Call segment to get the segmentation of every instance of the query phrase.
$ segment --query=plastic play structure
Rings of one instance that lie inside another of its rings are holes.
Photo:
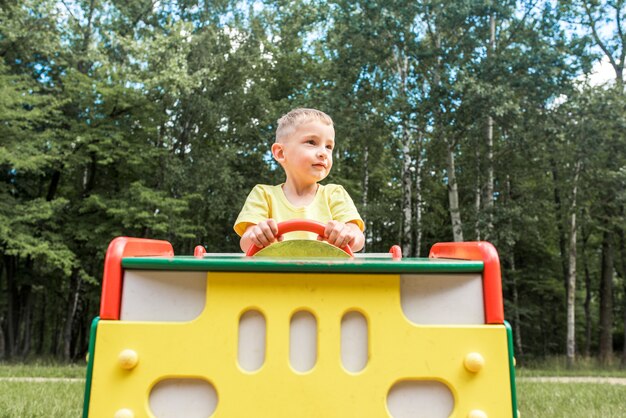
[[[340,249],[319,241],[284,240],[257,252],[256,246],[245,254],[206,254],[203,247],[196,247],[194,256],[176,256],[168,241],[118,237],[110,243],[105,260],[100,315],[92,322],[83,417],[187,417],[312,417],[410,417],[517,418],[517,411],[511,330],[504,319],[499,258],[495,248],[487,242],[435,243],[428,258],[403,258],[395,245],[389,254],[352,254],[349,248]],[[278,224],[281,235],[297,229],[318,233],[324,225],[308,221],[290,221]]]

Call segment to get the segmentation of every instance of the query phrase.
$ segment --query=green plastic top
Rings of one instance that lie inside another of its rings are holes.
[[[374,258],[362,257],[350,259],[324,258],[283,258],[249,257],[232,255],[216,256],[212,255],[202,257],[186,256],[164,257],[126,257],[122,259],[122,267],[128,269],[160,270],[215,271],[277,272],[311,272],[344,273],[461,273],[483,272],[483,261],[477,261],[421,258],[404,258],[400,260],[394,260],[390,258]]]

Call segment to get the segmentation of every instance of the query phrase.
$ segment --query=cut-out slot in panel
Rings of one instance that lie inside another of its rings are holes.
[[[317,319],[309,312],[301,311],[294,314],[291,319],[290,326],[290,350],[289,354],[291,367],[298,372],[307,372],[313,368],[317,360]]]
[[[217,406],[218,400],[217,394],[213,385],[206,381],[201,379],[183,378],[171,378],[160,381],[156,384],[151,391],[149,397],[149,404],[151,411],[156,418],[177,418],[181,417],[190,418],[209,418],[215,411]]]
[[[392,386],[387,397],[387,407],[392,418],[448,418],[454,409],[454,398],[451,392],[447,386],[440,382],[434,381],[425,381],[409,380],[398,382]]]
[[[265,317],[259,312],[255,310],[249,310],[242,315],[239,322],[238,343],[238,363],[242,369],[251,372],[255,371],[261,368],[265,360],[266,342],[266,324]]]
[[[428,274],[411,275],[401,275],[401,305],[405,316],[415,324],[429,324],[433,325],[456,324],[485,324],[482,278],[480,274]]]
[[[139,321],[154,321],[177,322],[190,321],[198,317],[203,312],[206,302],[207,272],[167,271],[138,270],[125,270],[120,313],[120,320]]]
[[[364,369],[367,364],[369,356],[368,341],[368,324],[366,318],[359,312],[352,311],[345,314],[342,319],[341,324],[341,358],[343,366],[347,371],[355,373]]]

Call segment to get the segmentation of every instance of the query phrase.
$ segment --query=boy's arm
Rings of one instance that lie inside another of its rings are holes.
[[[354,252],[360,251],[363,247],[365,242],[364,234],[356,223],[351,221],[346,223],[332,220],[328,222],[325,229],[323,238],[329,242],[329,243],[339,247],[343,247],[348,244]]]
[[[276,241],[282,241],[282,236],[278,238],[276,236],[278,233],[277,222],[273,219],[268,219],[263,221],[262,221],[255,225],[249,225],[246,229],[240,240],[240,247],[243,252],[247,252],[251,245],[255,245],[260,248],[265,247]]]
[[[334,188],[330,194],[329,203],[333,220],[327,223],[324,238],[333,245],[342,246],[348,244],[354,252],[359,251],[364,247],[365,239],[363,232],[364,224],[351,198],[345,189],[339,185],[333,185]]]

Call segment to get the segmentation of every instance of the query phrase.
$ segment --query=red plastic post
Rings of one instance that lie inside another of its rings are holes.
[[[119,320],[121,301],[121,294],[123,283],[123,271],[121,263],[123,257],[134,256],[174,256],[173,246],[167,241],[126,237],[117,237],[110,242],[105,258],[100,313],[100,319]]]
[[[277,224],[278,230],[278,237],[286,233],[298,231],[303,231],[315,233],[323,237],[326,225],[320,222],[311,220],[301,219],[291,219],[293,220],[284,221]],[[252,244],[246,252],[246,256],[252,256],[262,249],[253,244]],[[353,258],[353,253],[350,247],[346,245],[347,246],[340,248]]]
[[[497,251],[491,243],[484,241],[477,242],[454,242],[438,243],[433,246],[430,251],[429,258],[436,258],[458,259],[469,260],[480,260],[484,262],[483,277],[483,291],[485,314],[485,322],[488,324],[504,324],[504,310],[503,306],[501,274],[499,258]]]
[[[397,260],[403,259],[402,258],[402,254],[401,247],[398,245],[394,245],[390,248],[389,252],[392,256],[392,259]]]
[[[205,253],[206,255],[206,251],[204,247],[205,246],[199,245],[194,248],[194,256],[198,258],[202,258]]]

